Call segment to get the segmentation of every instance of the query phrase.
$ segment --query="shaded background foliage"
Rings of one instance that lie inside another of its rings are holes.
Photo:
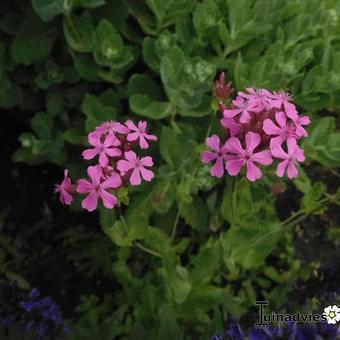
[[[18,282],[22,288],[38,287],[57,301],[71,325],[70,339],[106,339],[121,338],[176,339],[207,338],[223,328],[227,316],[234,315],[250,325],[256,320],[255,300],[267,299],[275,311],[320,311],[327,304],[339,302],[339,222],[337,187],[339,183],[340,149],[339,117],[340,101],[340,3],[335,0],[205,0],[44,0],[20,1],[1,2],[0,35],[0,91],[3,188],[0,230],[0,271]],[[304,144],[307,162],[300,170],[300,177],[292,183],[276,178],[272,171],[266,171],[264,179],[251,185],[244,179],[239,179],[237,195],[237,221],[231,211],[231,179],[217,180],[209,177],[209,169],[199,161],[206,134],[219,132],[216,100],[213,96],[213,85],[216,74],[225,69],[236,90],[249,86],[291,90],[301,112],[311,115],[313,123]],[[86,145],[86,135],[94,127],[109,119],[124,120],[128,118],[149,120],[151,131],[160,138],[152,147],[157,177],[152,183],[120,192],[121,209],[112,211],[103,210],[90,214],[81,211],[79,202],[70,209],[63,208],[53,194],[53,184],[60,181],[64,167],[77,179],[86,172],[80,154]],[[293,219],[297,210],[304,219]],[[321,205],[324,200],[333,205]]]

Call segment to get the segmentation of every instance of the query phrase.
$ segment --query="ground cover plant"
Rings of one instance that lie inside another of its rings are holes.
[[[339,290],[340,264],[339,244],[340,110],[340,3],[335,0],[36,0],[29,1],[7,0],[0,3],[0,82],[2,187],[0,222],[0,338],[55,339],[207,339],[229,331],[231,318],[239,321],[246,337],[258,317],[257,300],[269,300],[271,310],[284,313],[309,312],[321,313],[327,305],[340,305]],[[336,329],[326,333],[322,325],[311,326],[313,336],[335,337]],[[295,337],[310,330],[294,331]]]

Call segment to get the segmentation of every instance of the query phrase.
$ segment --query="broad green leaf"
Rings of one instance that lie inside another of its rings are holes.
[[[96,28],[95,32],[94,51],[94,55],[96,60],[99,65],[110,66],[110,63],[119,58],[119,57],[123,51],[124,45],[121,36],[108,20],[102,19]]]
[[[222,234],[220,239],[223,251],[224,260],[227,266],[231,271],[235,271],[235,264],[238,264],[245,269],[257,268],[262,265],[264,260],[272,251],[276,245],[281,235],[282,228],[280,223],[273,221],[256,221],[254,218],[254,223],[250,223],[243,225],[232,225],[228,231]]]
[[[306,157],[308,159],[312,159],[319,162],[327,167],[335,167],[340,165],[340,133],[335,131],[335,121],[333,117],[325,117],[313,121],[311,126],[309,129],[309,136],[302,143],[302,147],[304,148]]]
[[[74,15],[64,16],[63,23],[63,27],[66,40],[69,46],[74,50],[78,52],[91,52],[93,45],[93,24],[91,16],[86,11],[79,16]]]
[[[306,192],[302,199],[302,205],[306,212],[307,213],[311,213],[314,209],[318,207],[320,205],[316,202],[321,198],[322,195],[326,190],[325,184],[321,182],[314,182],[312,186],[308,192]]]
[[[162,99],[161,91],[160,87],[152,78],[145,74],[135,74],[129,79],[128,88],[128,96],[131,96],[137,94],[145,95],[149,97],[150,99],[154,99],[157,100]]]
[[[109,106],[104,106],[100,99],[98,97],[88,94],[87,93],[82,104],[82,111],[87,117],[86,121],[85,126],[86,131],[90,131],[105,121],[114,120],[116,116],[116,108]]]
[[[58,15],[63,13],[64,9],[64,4],[65,0],[32,0],[32,5],[37,14],[38,14],[43,21],[49,21],[51,20]]]
[[[193,229],[201,230],[204,229],[208,229],[208,213],[205,202],[198,196],[194,198],[194,199],[191,203],[187,204],[183,204],[181,211],[181,216],[185,219],[186,223],[190,225]]]
[[[11,56],[14,61],[19,64],[23,64],[28,65],[43,59],[49,55],[55,41],[57,32],[55,27],[46,26],[46,25],[34,19],[29,18],[24,21],[14,39],[12,43],[11,50]]]
[[[129,99],[129,104],[131,108],[134,112],[138,114],[149,118],[159,120],[157,119],[162,119],[172,114],[173,110],[172,105],[168,102],[164,102],[154,101],[145,95],[135,94],[137,95],[132,95]]]

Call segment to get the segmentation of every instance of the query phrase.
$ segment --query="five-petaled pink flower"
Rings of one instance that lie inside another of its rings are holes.
[[[92,159],[98,155],[99,155],[99,163],[102,167],[106,167],[110,161],[108,157],[115,157],[121,155],[121,151],[113,146],[119,146],[120,142],[116,136],[112,135],[107,135],[102,143],[102,138],[93,133],[90,133],[88,138],[89,144],[95,147],[91,149],[84,150],[82,154],[83,158],[87,160]]]
[[[109,134],[113,135],[116,133],[125,134],[129,133],[130,130],[122,124],[118,122],[114,121],[107,121],[98,126],[94,132],[94,134],[100,137],[105,134]]]
[[[220,178],[224,175],[224,162],[226,159],[226,152],[223,145],[221,145],[221,143],[220,138],[216,135],[212,135],[214,136],[208,137],[206,140],[206,144],[213,150],[211,151],[204,151],[202,154],[202,162],[206,164],[207,163],[211,163],[209,162],[216,161],[210,170],[210,172],[212,176]]]
[[[279,126],[275,125],[271,119],[264,120],[263,125],[263,129],[265,133],[272,136],[277,136],[270,139],[270,147],[272,148],[277,145],[281,145],[284,141],[291,137],[294,138],[298,137],[295,135],[296,127],[292,124],[287,123],[287,118],[285,113],[281,111],[275,113],[275,119]]]
[[[123,182],[118,174],[114,173],[107,179],[103,180],[102,175],[102,171],[100,165],[97,165],[88,167],[87,171],[90,181],[86,179],[81,179],[78,181],[77,192],[83,194],[88,194],[86,198],[82,202],[82,207],[90,212],[96,210],[98,203],[98,199],[102,200],[105,207],[109,209],[113,208],[117,204],[117,197],[106,190],[110,189],[114,189],[120,187]]]
[[[287,115],[295,113],[297,113],[296,109],[294,104],[291,103],[292,97],[292,95],[282,90],[278,91],[274,91],[274,93],[272,93],[268,92],[268,95],[269,101],[272,106],[272,107],[280,109],[283,106]]]
[[[157,137],[153,135],[148,134],[147,131],[147,122],[145,121],[139,121],[137,127],[131,120],[127,120],[125,124],[132,132],[130,132],[127,136],[127,140],[130,141],[135,141],[139,139],[139,146],[143,149],[147,149],[149,146],[147,140],[156,141]]]
[[[263,165],[269,165],[273,162],[270,150],[266,150],[254,153],[255,148],[259,146],[261,142],[261,138],[259,134],[251,132],[248,132],[245,137],[246,148],[244,150],[241,144],[239,139],[235,137],[231,137],[225,144],[225,150],[233,156],[229,156],[229,158],[226,163],[226,169],[231,176],[237,176],[241,169],[245,164],[247,168],[247,177],[249,181],[254,181],[262,177],[262,173],[260,169],[254,164],[259,163]]]
[[[73,198],[70,192],[72,192],[73,187],[72,182],[70,177],[68,177],[68,170],[64,170],[64,178],[61,184],[59,184],[55,185],[55,193],[60,193],[59,196],[60,200],[62,204],[69,205],[73,202]]]
[[[284,151],[280,145],[275,146],[271,151],[272,156],[283,160],[278,166],[276,172],[277,176],[282,177],[287,169],[287,174],[290,179],[294,178],[298,176],[298,171],[296,166],[297,162],[304,162],[305,158],[303,149],[298,147],[296,139],[292,138],[287,138],[287,146],[288,152]]]
[[[258,111],[257,104],[249,100],[243,98],[239,96],[237,99],[232,101],[232,102],[235,107],[234,109],[225,109],[223,113],[224,117],[229,118],[235,117],[237,115],[241,114],[240,118],[240,122],[243,123],[247,123],[251,118],[250,112],[254,112]]]
[[[130,182],[133,185],[137,185],[141,184],[141,177],[147,181],[151,181],[154,176],[153,172],[144,167],[150,167],[153,165],[153,161],[150,156],[144,157],[139,159],[134,151],[128,151],[124,153],[125,160],[119,160],[117,164],[117,168],[123,176],[127,173],[131,171]]]

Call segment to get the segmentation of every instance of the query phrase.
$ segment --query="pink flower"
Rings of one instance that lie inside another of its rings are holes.
[[[234,99],[233,102],[234,107],[235,105],[235,109],[228,110],[224,110],[223,112],[223,116],[227,118],[231,118],[241,114],[240,121],[240,123],[248,123],[251,117],[250,112],[258,112],[259,110],[257,107],[257,103],[252,102],[249,100],[245,99],[240,96],[238,96],[235,101]]]
[[[224,162],[226,159],[226,151],[224,150],[224,146],[221,146],[221,142],[219,137],[216,135],[212,135],[214,136],[208,137],[206,140],[206,144],[213,150],[211,151],[204,151],[202,154],[202,162],[206,164],[215,161],[215,162],[211,169],[210,170],[211,175],[219,178],[223,176],[224,174]]]
[[[96,131],[93,133],[100,137],[105,134],[109,134],[114,135],[115,133],[126,134],[130,132],[130,130],[122,124],[118,122],[114,121],[109,121],[105,122],[96,128]]]
[[[102,167],[106,167],[109,162],[108,156],[113,157],[120,156],[121,152],[118,148],[113,148],[113,146],[119,146],[120,142],[114,135],[110,135],[106,136],[104,141],[102,142],[101,138],[96,135],[97,134],[90,133],[88,139],[90,144],[94,146],[94,148],[85,150],[82,154],[83,158],[87,160],[92,159],[99,154],[99,163]]]
[[[127,120],[125,124],[132,132],[133,130],[132,134],[131,131],[127,136],[127,140],[130,141],[135,141],[139,139],[139,146],[143,149],[147,149],[149,146],[147,140],[156,141],[157,137],[153,135],[147,134],[147,122],[145,121],[139,121],[138,124],[138,128],[131,120]]]
[[[311,122],[309,117],[307,116],[300,116],[290,113],[289,116],[289,118],[293,121],[296,128],[295,130],[296,136],[300,138],[305,137],[309,136],[308,135],[307,131],[302,127],[305,125],[309,125],[310,123]]]
[[[230,136],[234,136],[238,134],[240,131],[241,130],[240,127],[239,122],[238,124],[234,118],[229,118],[223,117],[220,121],[221,125],[227,129],[229,130],[229,132]]]
[[[279,126],[275,125],[271,119],[265,119],[263,123],[263,129],[265,133],[272,136],[277,136],[272,138],[271,137],[270,146],[272,148],[277,145],[281,145],[288,137],[296,138],[295,130],[296,130],[295,126],[291,124],[287,124],[287,118],[285,113],[281,111],[277,112],[276,112],[275,116],[276,122],[277,122]]]
[[[128,151],[124,153],[125,160],[119,160],[117,164],[117,168],[121,173],[123,175],[132,170],[130,178],[130,183],[135,186],[141,184],[141,177],[147,181],[151,181],[154,176],[153,172],[144,167],[151,167],[153,164],[153,159],[149,156],[139,159],[134,151]]]
[[[240,92],[242,91],[238,92],[239,96],[248,100],[250,101],[253,106],[255,106],[257,111],[261,111],[265,109],[271,109],[271,107],[270,103],[268,99],[271,94],[268,90],[264,89],[263,89],[246,88],[246,89],[248,93]]]
[[[121,187],[122,181],[119,175],[114,172],[111,177],[105,180],[102,179],[102,173],[100,165],[97,165],[88,167],[87,171],[90,181],[86,179],[82,179],[78,180],[77,193],[88,194],[86,198],[82,202],[82,207],[90,212],[95,210],[97,207],[99,197],[103,202],[104,206],[109,209],[113,208],[117,201],[117,197],[106,190]]]
[[[292,98],[292,95],[282,90],[278,91],[274,91],[274,94],[271,93],[268,95],[270,104],[275,108],[281,109],[282,107],[283,106],[288,116],[289,116],[289,114],[297,113],[295,105],[290,102]]]
[[[246,148],[244,150],[241,145],[240,140],[235,137],[231,137],[225,144],[225,148],[228,153],[232,154],[226,163],[226,169],[231,176],[237,176],[241,169],[245,164],[247,168],[247,177],[249,181],[254,181],[262,177],[262,173],[260,169],[254,163],[259,163],[265,165],[270,165],[273,161],[269,150],[266,150],[254,153],[254,149],[261,143],[261,138],[259,134],[251,132],[248,132],[245,137]]]
[[[55,185],[55,193],[60,193],[59,198],[62,204],[69,205],[73,202],[73,198],[70,192],[72,192],[73,187],[70,176],[69,178],[68,175],[68,170],[64,170],[64,178],[61,184],[59,184]]]
[[[284,151],[281,146],[277,145],[276,147],[271,150],[272,156],[283,160],[278,166],[276,172],[277,176],[282,177],[287,168],[287,174],[290,179],[294,178],[298,176],[298,171],[296,166],[297,162],[302,162],[305,160],[304,151],[298,147],[296,139],[292,138],[288,138],[287,142],[287,146],[288,152]]]
[[[229,118],[235,117],[237,115],[241,114],[240,121],[242,123],[248,123],[251,118],[250,112],[255,112],[257,111],[256,104],[239,96],[238,95],[237,99],[232,101],[232,102],[235,107],[235,108],[230,110],[226,109],[223,113],[224,117]]]

